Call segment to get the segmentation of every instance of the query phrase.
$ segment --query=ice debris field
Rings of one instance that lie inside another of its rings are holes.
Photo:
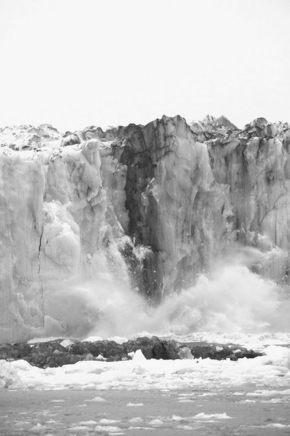
[[[116,362],[96,361],[82,361],[77,363],[56,368],[48,368],[42,369],[31,365],[24,360],[8,361],[0,360],[0,386],[12,389],[96,389],[100,390],[113,389],[131,389],[135,390],[154,389],[172,389],[199,388],[221,390],[234,386],[238,386],[248,383],[254,383],[263,390],[281,388],[285,388],[286,395],[290,395],[290,351],[289,347],[290,335],[286,333],[282,334],[266,334],[262,336],[244,336],[243,345],[253,345],[265,354],[254,359],[241,359],[237,361],[225,360],[221,361],[208,359],[160,360],[151,359],[147,360],[140,350],[136,350],[132,360]]]

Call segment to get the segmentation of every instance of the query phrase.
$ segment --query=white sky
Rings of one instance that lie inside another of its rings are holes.
[[[203,118],[208,113],[217,116],[223,114],[240,126],[261,115],[272,121],[281,120],[290,121],[290,0],[0,0],[0,126],[23,123],[37,124],[48,122],[63,130],[81,128],[91,124],[103,126],[147,122],[164,114],[171,115],[180,114],[190,120]]]

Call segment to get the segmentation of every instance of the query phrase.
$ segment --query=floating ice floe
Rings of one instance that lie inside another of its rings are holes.
[[[198,420],[204,421],[205,420],[217,420],[229,419],[233,418],[229,416],[225,413],[209,414],[207,414],[202,412],[194,416],[193,419]]]
[[[143,422],[144,421],[143,418],[139,417],[134,417],[130,419],[129,418],[129,422],[132,424],[138,424]]]
[[[286,428],[290,428],[290,424],[275,423],[271,423],[266,425],[260,426],[263,428],[271,428],[276,429],[281,428],[279,429]]]
[[[115,435],[118,431],[118,434],[122,434],[124,433],[119,433],[122,429],[116,426],[96,425],[95,430],[97,432],[107,432],[104,434],[110,433],[114,433]]]
[[[127,407],[141,407],[145,405],[142,403],[135,403],[129,402],[128,404],[127,402]]]
[[[114,424],[118,422],[120,422],[120,420],[116,420],[112,419],[103,418],[99,420],[99,424],[103,425],[107,425]]]
[[[161,419],[157,418],[154,419],[149,422],[149,425],[151,425],[155,427],[158,427],[163,425],[164,423]]]
[[[96,421],[92,420],[89,420],[85,421],[81,421],[80,420],[79,425],[83,425],[87,426],[96,425],[97,423]]]
[[[92,399],[86,401],[90,402],[105,402],[107,401],[103,398],[99,396],[97,396]]]

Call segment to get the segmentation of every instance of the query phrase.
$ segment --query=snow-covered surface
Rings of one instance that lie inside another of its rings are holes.
[[[0,128],[0,147],[6,147],[13,150],[30,150],[28,149],[36,150],[43,147],[52,147],[54,146],[59,147],[61,143],[61,139],[62,135],[52,126],[48,124],[43,124],[37,127],[34,127],[30,125],[15,126],[11,127]]]
[[[113,362],[93,361],[84,361],[71,365],[66,365],[62,367],[41,369],[33,366],[22,360],[10,362],[0,360],[0,386],[12,389],[70,389],[74,388],[81,389],[131,389],[135,390],[160,389],[184,389],[188,388],[213,389],[218,390],[241,386],[246,383],[254,383],[262,389],[256,395],[267,395],[267,391],[284,388],[284,395],[290,395],[290,352],[287,346],[270,345],[264,347],[265,355],[254,359],[241,359],[235,362],[229,360],[221,361],[207,359],[163,360],[146,360],[139,349],[130,361]],[[263,386],[267,387],[264,394]],[[261,342],[259,348],[264,348]]]

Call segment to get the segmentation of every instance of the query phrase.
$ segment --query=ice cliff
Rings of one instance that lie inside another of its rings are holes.
[[[260,117],[240,131],[224,117],[217,119],[208,116],[203,122],[188,123],[179,116],[171,118],[165,116],[144,126],[134,124],[105,131],[93,126],[77,132],[60,133],[50,125],[14,127],[0,129],[0,341],[15,341],[38,335],[67,333],[80,336],[89,330],[99,316],[103,316],[97,305],[93,308],[88,297],[85,304],[70,304],[85,294],[95,291],[85,283],[94,283],[102,290],[98,295],[100,307],[104,296],[116,288],[131,289],[132,301],[136,292],[157,303],[163,295],[192,285],[200,272],[210,271],[213,264],[237,253],[247,258],[249,265],[255,272],[284,284],[288,284],[290,231],[290,126],[286,123],[271,124]],[[84,310],[84,323],[80,326],[73,320]],[[138,301],[132,310],[138,310]]]

